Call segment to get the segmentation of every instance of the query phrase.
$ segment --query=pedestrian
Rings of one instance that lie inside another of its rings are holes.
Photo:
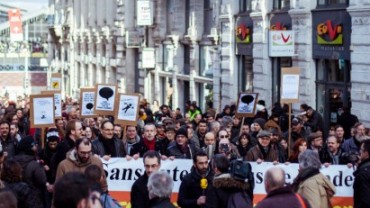
[[[311,207],[308,201],[298,194],[296,194],[292,191],[291,187],[286,185],[285,177],[285,173],[283,169],[279,167],[273,167],[266,171],[264,178],[264,184],[267,195],[262,201],[257,204],[256,208],[280,208],[284,203],[284,207],[295,208],[309,208]]]
[[[370,202],[369,198],[370,194],[370,140],[365,140],[362,144],[360,150],[360,155],[361,161],[357,169],[353,174],[354,174],[355,178],[353,186],[354,192],[354,208],[366,208],[370,207]]]
[[[176,208],[172,203],[171,205],[170,199],[174,183],[170,175],[166,172],[159,171],[152,174],[150,176],[148,180],[148,185],[147,185],[150,202],[149,203],[149,207],[152,208]]]
[[[132,208],[148,208],[149,206],[149,194],[147,186],[149,177],[152,173],[157,172],[160,168],[161,161],[161,157],[159,153],[158,152],[153,150],[149,150],[143,155],[143,159],[145,171],[145,173],[136,180],[132,186],[131,191],[131,198],[130,200]]]
[[[206,194],[206,208],[224,208],[229,206],[227,205],[233,204],[237,207],[252,208],[253,194],[252,184],[250,184],[244,180],[240,180],[234,179],[230,173],[229,174],[230,163],[229,159],[224,155],[218,154],[213,157],[212,163],[212,167],[214,172],[214,178],[212,183]],[[237,201],[234,199],[238,199]]]
[[[202,151],[198,151],[193,159],[193,165],[190,173],[183,178],[179,190],[178,201],[178,205],[182,208],[201,208],[206,202],[206,194],[209,186],[202,187],[202,182],[208,184],[212,183],[213,175],[208,162],[208,157],[206,153]]]
[[[98,194],[94,192],[90,194],[90,189],[87,177],[83,173],[79,172],[69,172],[64,175],[56,182],[54,190],[54,197],[53,204],[55,208],[102,208],[99,198]]]
[[[301,153],[298,158],[299,162],[299,173],[292,184],[293,190],[308,200],[312,208],[328,208],[332,207],[330,200],[335,193],[335,187],[327,177],[320,172],[321,164],[318,153],[313,150],[308,149]]]
[[[61,162],[58,167],[56,177],[56,181],[64,175],[69,172],[79,172],[84,173],[85,169],[89,166],[93,164],[94,164],[100,167],[102,171],[102,175],[103,177],[101,180],[101,184],[103,191],[107,191],[108,189],[107,185],[106,176],[103,170],[103,166],[102,161],[98,158],[92,155],[92,145],[90,140],[86,138],[82,138],[84,139],[78,139],[75,144],[75,148],[71,151],[67,153],[66,159]]]

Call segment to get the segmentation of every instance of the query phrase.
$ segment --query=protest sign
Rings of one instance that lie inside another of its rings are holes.
[[[96,114],[94,113],[95,97],[96,89],[94,88],[81,88],[80,91],[80,115],[81,113],[80,117],[83,118],[87,118],[96,117]]]
[[[30,98],[30,113],[31,127],[34,128],[50,127],[50,126],[54,125],[54,121],[55,117],[54,116],[55,110],[54,99],[54,95],[31,95]]]
[[[142,159],[128,161],[124,158],[113,158],[108,161],[102,161],[107,176],[108,186],[111,195],[117,199],[121,204],[127,208],[131,207],[129,200],[130,200],[130,192],[132,184],[145,172]],[[327,168],[323,167],[320,171],[329,178],[336,188],[336,194],[331,200],[335,208],[350,207],[353,205],[353,190],[352,186],[354,181],[353,170],[344,165],[332,165]],[[178,159],[172,160],[161,161],[161,170],[166,171],[170,174],[174,182],[173,193],[171,199],[172,202],[176,202],[181,181],[184,176],[189,173],[193,164],[192,160]],[[264,185],[264,175],[267,170],[275,165],[271,163],[265,162],[259,164],[251,162],[253,172],[255,179],[254,200],[254,204],[256,204],[266,196]],[[279,166],[283,168],[286,174],[286,181],[292,183],[298,172],[299,164],[280,164]]]
[[[139,109],[139,95],[137,94],[125,94],[122,93],[118,94],[117,99],[118,107],[116,108],[115,117],[115,123],[122,124],[123,126],[130,125],[136,126],[137,124]]]
[[[94,112],[95,114],[106,115],[114,115],[115,107],[115,99],[117,90],[117,86],[115,85],[109,85],[98,84],[96,87],[95,99]]]

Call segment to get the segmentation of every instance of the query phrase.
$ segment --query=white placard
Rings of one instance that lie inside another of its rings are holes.
[[[97,92],[95,106],[95,110],[104,111],[108,111],[114,112],[115,100],[116,87],[111,85],[98,85],[97,88]]]
[[[148,26],[153,24],[152,17],[152,12],[151,1],[147,0],[141,0],[137,1],[137,25],[140,26]]]
[[[62,117],[62,110],[61,93],[54,93],[54,97],[55,113],[55,117],[57,118]]]
[[[283,74],[282,80],[283,82],[281,95],[281,99],[299,99],[299,75],[297,74]]]
[[[142,68],[155,68],[155,49],[153,48],[144,48],[142,52]]]
[[[51,90],[61,90],[61,77],[51,77],[51,81],[50,86],[51,84]]]
[[[139,100],[139,97],[130,95],[120,94],[119,99],[119,108],[117,118],[120,120],[131,121],[135,122],[137,119],[137,108]]]
[[[50,97],[34,98],[33,101],[33,119],[34,125],[42,125],[53,124],[54,122],[54,110],[55,108],[54,103],[54,99],[51,95]]]
[[[295,47],[294,40],[295,42],[294,35],[294,31],[288,30],[278,30],[276,31],[270,31],[269,34],[269,51],[270,57],[289,57],[294,56]]]
[[[95,92],[82,92],[81,105],[81,116],[93,116],[94,114],[95,95]]]

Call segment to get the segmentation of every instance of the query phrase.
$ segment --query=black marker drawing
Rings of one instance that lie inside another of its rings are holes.
[[[238,113],[252,113],[253,111],[255,98],[254,96],[249,94],[244,94],[246,95],[242,95],[240,99],[241,103],[239,103]]]
[[[93,103],[87,103],[86,106],[87,109],[91,111],[92,110],[94,106]]]
[[[125,112],[123,113],[127,113],[127,110],[131,109],[129,108],[134,109],[134,106],[133,108],[132,103],[124,103],[124,105],[127,105],[121,110]]]

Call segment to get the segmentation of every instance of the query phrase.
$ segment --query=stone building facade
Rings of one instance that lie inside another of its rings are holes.
[[[137,25],[137,0],[89,0],[89,5],[80,0],[50,0],[50,7],[55,13],[55,20],[50,30],[50,59],[52,71],[63,72],[66,93],[77,97],[79,88],[100,83],[117,83],[122,92],[140,93],[151,102],[158,101],[159,104],[169,104],[174,108],[179,107],[183,109],[185,101],[190,100],[198,102],[203,109],[206,105],[206,100],[212,100],[216,109],[221,110],[224,105],[237,101],[239,92],[247,91],[259,93],[259,99],[265,100],[268,109],[280,100],[281,74],[280,67],[297,67],[301,68],[299,95],[300,103],[306,103],[322,114],[327,122],[325,127],[335,124],[343,106],[349,106],[362,122],[370,124],[370,119],[367,106],[370,100],[370,93],[368,86],[369,74],[366,69],[368,62],[368,35],[370,0],[319,0],[315,1],[295,0],[186,0],[179,1],[167,0],[151,0],[153,15],[153,25],[143,27]],[[272,30],[285,30],[294,32],[294,54],[287,56],[272,56],[269,52],[271,45],[269,35]],[[141,67],[150,60],[143,60],[143,53],[147,48],[154,49],[155,66],[147,68]],[[299,111],[299,102],[292,105],[295,112]]]

